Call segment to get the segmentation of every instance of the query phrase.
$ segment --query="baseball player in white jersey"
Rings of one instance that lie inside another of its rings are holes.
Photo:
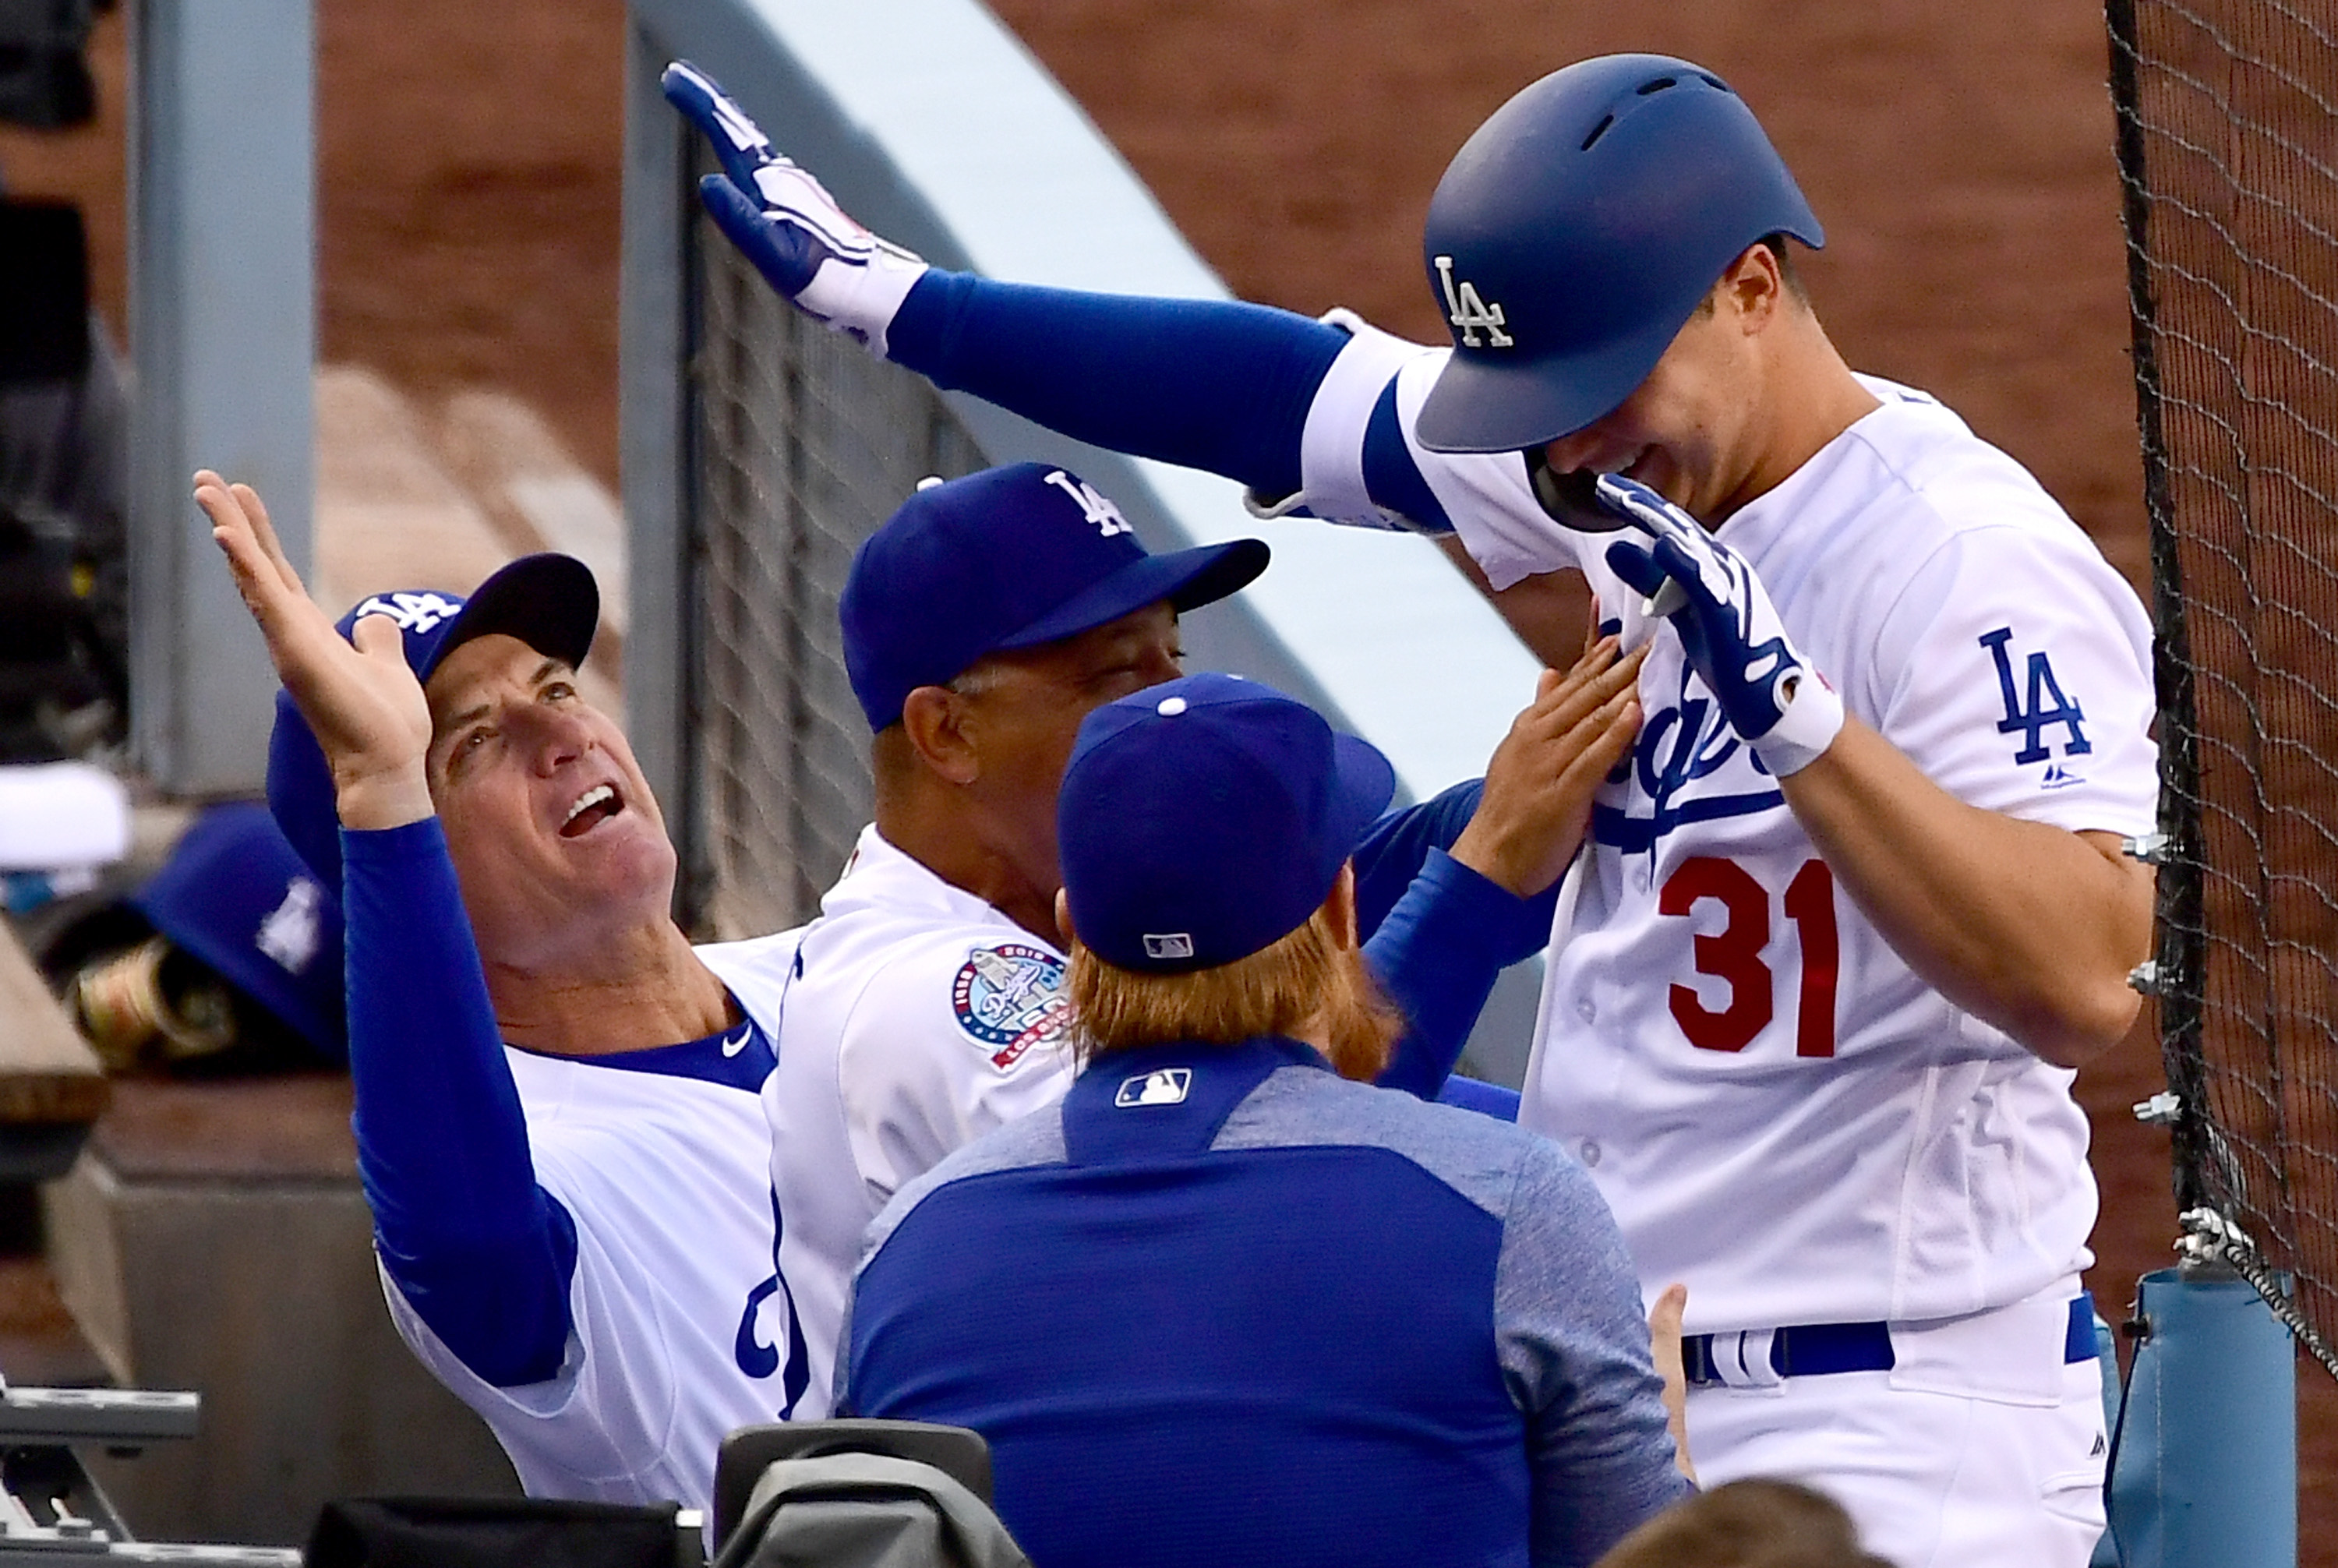
[[[1630,765],[1601,792],[1589,846],[1563,893],[1520,1118],[1577,1152],[1615,1209],[1647,1287],[1688,1283],[1690,1453],[1708,1485],[1759,1474],[1811,1477],[1853,1509],[1868,1544],[1894,1563],[2083,1562],[2102,1528],[2103,1431],[2089,1313],[2077,1305],[2097,1200],[2073,1075],[1926,982],[1839,880],[1759,747],[1745,745],[1687,657],[1588,536],[1547,516],[1514,459],[1433,454],[1413,445],[1421,471],[1496,586],[1572,564],[1620,615],[1626,644],[1651,644],[1640,681],[1648,716]],[[1862,377],[1879,405],[1714,534],[1759,578],[1808,668],[1829,674],[1847,711],[1963,804],[2060,829],[2140,835],[2156,818],[2147,629],[2131,590],[2029,476],[1925,395]],[[1353,346],[1415,407],[1448,356],[1360,332]],[[1314,416],[1360,446],[1366,407],[1319,399]]]
[[[842,877],[825,897],[807,949],[804,974],[789,994],[780,1037],[781,1064],[764,1093],[774,1185],[788,1195],[790,1227],[780,1261],[797,1289],[816,1375],[832,1378],[835,1348],[863,1231],[891,1194],[978,1134],[1060,1098],[1071,1078],[1064,1050],[1063,956],[1057,947],[889,843],[873,825],[864,828]]]
[[[1570,1146],[1613,1203],[1648,1288],[1688,1283],[1689,1445],[1707,1481],[1765,1472],[1811,1479],[1849,1505],[1871,1547],[1899,1565],[2084,1563],[2100,1532],[2104,1437],[2083,1269],[2096,1203],[2069,1071],[2122,1038],[2139,1005],[2125,977],[2150,944],[2151,879],[2120,843],[2155,825],[2148,632],[2134,594],[2029,475],[1928,397],[1848,369],[1794,279],[1788,245],[1824,235],[1753,114],[1716,74],[1685,61],[1631,54],[1579,63],[1520,92],[1456,156],[1431,205],[1423,260],[1453,334],[1449,350],[1400,343],[1341,315],[1322,325],[1252,309],[1019,289],[928,269],[870,240],[791,164],[781,174],[746,120],[702,191],[709,211],[781,292],[895,360],[1066,432],[1243,478],[1263,513],[1454,534],[1498,588],[1541,573],[1581,571],[1627,644],[1648,650],[1637,681],[1646,720],[1628,764],[1609,776],[1561,900],[1522,1119]],[[1076,331],[1081,356],[1045,353]]]
[[[566,1354],[552,1377],[502,1387],[478,1375],[440,1337],[386,1269],[383,1286],[394,1325],[417,1357],[496,1433],[527,1494],[634,1504],[672,1500],[711,1514],[713,1461],[722,1437],[741,1426],[827,1414],[828,1388],[812,1381],[797,1306],[773,1265],[776,1215],[770,1186],[771,1136],[760,1093],[771,1071],[774,1025],[800,931],[695,949],[744,1013],[742,1023],[708,1040],[600,1057],[561,1056],[506,1047],[536,1181],[575,1220],[577,1254],[568,1298],[574,1326]]]
[[[772,1261],[782,1222],[770,1186],[770,1132],[760,1098],[799,933],[693,950],[669,916],[673,859],[657,808],[619,730],[573,686],[598,621],[590,572],[566,556],[524,557],[463,598],[428,591],[385,593],[360,602],[337,631],[306,598],[276,547],[256,495],[204,474],[198,491],[288,686],[270,752],[270,803],[294,848],[347,899],[348,1012],[359,1162],[392,1319],[418,1357],[496,1432],[529,1494],[642,1504],[670,1501],[709,1514],[718,1444],[739,1426],[826,1414],[829,1385],[813,1379],[794,1297]]]

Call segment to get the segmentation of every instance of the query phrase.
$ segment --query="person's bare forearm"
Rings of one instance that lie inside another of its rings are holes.
[[[1592,633],[1593,604],[1587,583],[1580,572],[1569,569],[1528,575],[1506,589],[1494,590],[1483,571],[1455,535],[1438,538],[1439,548],[1489,603],[1534,656],[1547,667],[1564,669]]]
[[[2140,1003],[2126,976],[2149,951],[2153,888],[2148,867],[2123,857],[2116,835],[2076,833],[1966,805],[1934,784],[1887,740],[1851,719],[1832,747],[1811,764],[1781,781],[1788,803],[1839,882],[1903,961],[1955,1004],[2002,1029],[2048,1062],[2076,1067],[2117,1043],[2131,1024]]]

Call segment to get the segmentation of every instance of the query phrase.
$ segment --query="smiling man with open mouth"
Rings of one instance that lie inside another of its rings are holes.
[[[358,912],[349,923],[354,1125],[391,1317],[418,1357],[495,1430],[532,1495],[707,1507],[718,1442],[735,1426],[825,1411],[826,1386],[813,1387],[793,1292],[774,1268],[778,1210],[769,1190],[769,1132],[757,1092],[773,1066],[772,1034],[798,933],[696,949],[670,916],[677,860],[657,803],[616,721],[584,698],[576,681],[598,622],[598,587],[581,562],[548,554],[510,563],[466,597],[427,589],[374,593],[333,626],[300,589],[252,492],[203,473],[196,490],[285,682],[268,771],[271,809],[302,858]]]

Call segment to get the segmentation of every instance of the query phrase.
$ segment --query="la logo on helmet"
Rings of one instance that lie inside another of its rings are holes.
[[[1515,338],[1505,331],[1506,317],[1500,303],[1487,305],[1471,281],[1455,279],[1452,256],[1440,254],[1434,259],[1452,325],[1461,329],[1461,346],[1470,348],[1487,347],[1502,348],[1514,346]],[[1482,345],[1477,334],[1480,328],[1487,331],[1487,341]]]

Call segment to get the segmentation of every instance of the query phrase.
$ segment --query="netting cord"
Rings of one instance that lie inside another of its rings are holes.
[[[2177,1098],[2171,1127],[2174,1190],[2179,1211],[2213,1204],[2210,1104],[2203,1046],[2203,995],[2206,967],[2200,832],[2196,701],[2183,593],[2183,576],[2163,426],[2157,307],[2149,251],[2151,210],[2137,70],[2140,55],[2135,0],[2106,0],[2110,77],[2120,173],[2139,431],[2153,583],[2154,676],[2161,733],[2160,837],[2147,858],[2156,867],[2157,949],[2148,992],[2158,1000],[2160,1046],[2168,1085]]]
[[[2195,1208],[2179,1216],[2185,1232],[2176,1247],[2186,1266],[2212,1266],[2219,1264],[2230,1269],[2254,1289],[2274,1315],[2327,1372],[2338,1378],[2338,1354],[2306,1319],[2276,1274],[2264,1261],[2255,1243],[2237,1223],[2212,1208]]]

